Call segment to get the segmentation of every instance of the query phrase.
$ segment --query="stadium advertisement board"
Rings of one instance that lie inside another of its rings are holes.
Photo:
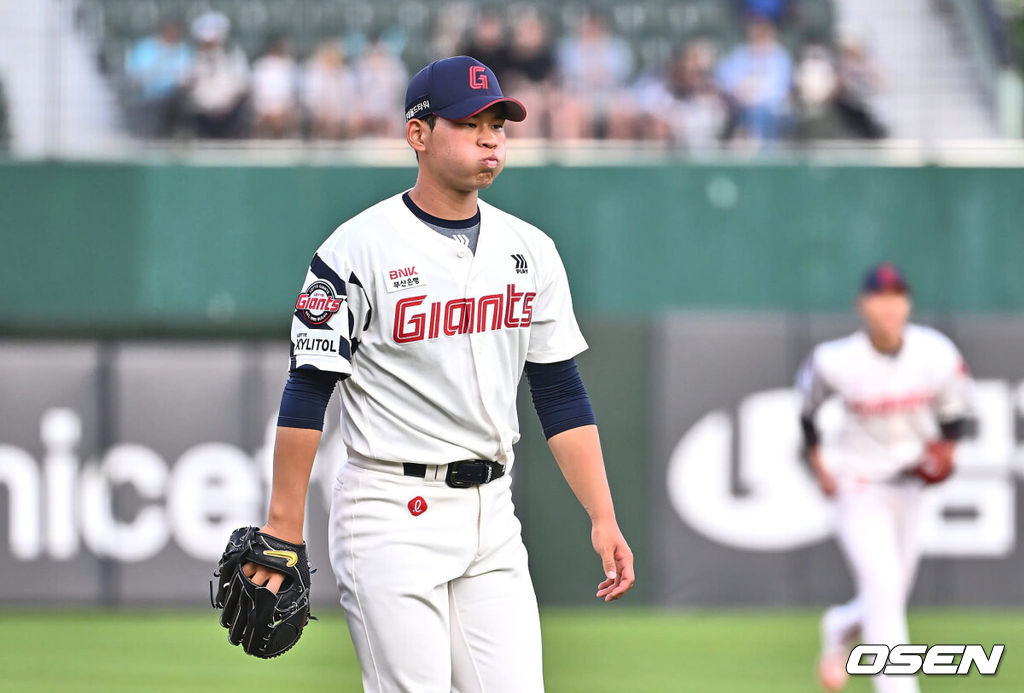
[[[269,487],[276,410],[287,367],[286,347],[272,341],[50,341],[8,340],[0,348],[0,603],[204,604],[210,572],[232,527],[262,522]],[[592,386],[619,506],[647,576],[647,600],[670,605],[768,605],[817,604],[850,596],[850,579],[832,539],[832,511],[800,462],[793,373],[814,342],[845,333],[854,323],[838,318],[677,315],[652,324],[649,350],[602,343],[605,335],[628,332],[606,324],[583,363],[587,378],[601,382],[607,369],[647,375],[649,407],[638,407],[635,422],[597,382]],[[925,540],[926,557],[915,598],[930,603],[1020,603],[1024,585],[1012,577],[1024,571],[1018,544],[1022,514],[1017,490],[1023,457],[1018,432],[1024,409],[1024,354],[1009,347],[1024,340],[1024,320],[961,318],[942,325],[960,344],[977,380],[978,435],[961,448],[957,476],[929,494]],[[336,467],[343,457],[334,401],[312,481],[306,533],[315,567],[314,598],[320,604],[334,603],[337,595],[326,552],[327,507]],[[546,453],[524,410],[523,468],[516,488],[522,513],[544,514],[544,526],[576,527],[580,512],[542,457]],[[540,596],[571,602],[578,582],[591,580],[590,556],[548,567],[556,543],[585,550],[584,529],[564,538],[536,537],[539,519],[523,517]],[[826,431],[840,412],[822,412]],[[639,451],[640,459],[625,459],[629,450]]]
[[[0,601],[201,604],[208,599],[207,582],[232,528],[263,522],[271,473],[271,453],[278,400],[287,374],[287,349],[279,344],[163,342],[65,343],[16,341],[0,344],[0,389],[4,414],[0,426],[0,555],[3,572]],[[334,402],[312,480],[307,526],[312,562],[323,568],[314,576],[314,596],[322,603],[334,603],[336,592],[326,553],[327,503],[335,470],[324,460],[340,460]]]

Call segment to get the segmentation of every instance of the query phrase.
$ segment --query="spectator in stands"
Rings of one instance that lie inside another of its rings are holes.
[[[537,11],[529,11],[520,15],[514,25],[512,40],[508,50],[507,64],[501,76],[521,83],[548,83],[553,79],[555,72],[555,57],[547,23]]]
[[[368,46],[358,63],[357,76],[359,99],[362,107],[363,119],[359,134],[394,137],[400,135],[403,121],[404,97],[408,74],[401,60],[384,41],[378,40]]]
[[[781,21],[788,8],[788,0],[742,0],[743,13],[746,15],[757,14],[768,18],[777,23]]]
[[[512,39],[508,51],[507,62],[503,73],[498,76],[504,90],[509,93],[516,93],[527,106],[531,116],[521,123],[513,123],[510,129],[517,135],[527,137],[541,137],[550,135],[550,113],[555,77],[555,58],[548,25],[536,10],[519,14],[513,27]]]
[[[476,13],[474,7],[467,3],[459,1],[441,3],[434,12],[434,30],[433,35],[430,39],[427,53],[430,59],[437,59],[460,54],[468,27]]]
[[[254,62],[252,72],[252,86],[253,130],[254,136],[279,138],[296,135],[298,125],[297,66],[291,52],[287,39],[283,36],[274,36],[268,42],[264,55]]]
[[[757,142],[773,142],[784,134],[789,116],[789,100],[793,68],[791,59],[786,49],[777,41],[775,26],[770,17],[760,13],[749,13],[746,20],[746,41],[732,50],[717,68],[716,82],[729,101],[735,124],[743,134]]]
[[[191,29],[198,46],[189,97],[196,133],[201,137],[219,138],[239,136],[242,124],[243,107],[248,90],[249,70],[245,54],[239,47],[226,45],[231,24],[225,15],[217,12],[208,12],[194,19]]]
[[[877,98],[881,89],[882,81],[880,74],[858,37],[849,30],[840,32],[838,74],[839,80],[838,93],[835,100],[835,105],[840,118],[848,130],[855,136],[867,139],[879,139],[887,136],[887,129],[878,116]]]
[[[505,26],[500,15],[495,10],[483,9],[476,23],[472,25],[469,38],[460,47],[459,53],[475,58],[489,67],[501,81],[506,69],[508,57],[508,50]]]
[[[341,46],[335,41],[325,41],[319,45],[305,66],[303,81],[303,104],[309,116],[310,136],[319,139],[338,139],[352,136],[360,131],[362,121],[357,79],[353,70],[347,65]]]
[[[181,117],[183,95],[193,68],[194,52],[185,40],[180,22],[174,18],[163,18],[155,33],[140,40],[129,49],[125,62],[125,74],[127,81],[126,104],[130,129],[143,137],[167,137],[173,133]]]
[[[664,75],[659,75],[644,86],[639,85],[644,112],[651,118],[646,129],[692,151],[709,151],[719,146],[729,115],[727,103],[714,83],[715,45],[709,41],[697,40],[686,45],[679,51]]]
[[[605,136],[618,139],[628,139],[634,136],[633,125],[637,110],[627,86],[633,70],[633,56],[631,48],[626,41],[611,34],[607,21],[600,12],[590,8],[585,14],[574,36],[561,40],[556,56],[561,82],[561,91],[553,124],[554,135],[559,138],[571,138]]]
[[[835,114],[835,102],[838,90],[838,79],[832,55],[827,47],[817,44],[809,44],[802,49],[800,59],[795,69],[794,88],[800,113],[796,134],[800,140],[819,139],[837,139],[845,135]]]

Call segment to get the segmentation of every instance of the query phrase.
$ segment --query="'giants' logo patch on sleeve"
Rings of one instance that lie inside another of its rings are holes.
[[[296,311],[301,313],[305,323],[312,326],[321,325],[329,321],[332,316],[339,311],[344,301],[335,295],[334,289],[328,281],[316,280],[308,285],[299,296],[296,303]]]
[[[388,293],[425,286],[425,280],[419,274],[415,266],[410,266],[383,271],[384,284]]]

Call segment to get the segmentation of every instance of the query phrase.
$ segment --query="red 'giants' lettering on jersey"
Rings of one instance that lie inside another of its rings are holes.
[[[397,301],[394,319],[393,338],[396,343],[406,343],[439,337],[441,333],[448,336],[470,333],[531,326],[535,292],[516,292],[514,284],[508,284],[504,294],[491,294],[476,298],[463,298],[450,300],[446,303],[434,302],[422,307],[427,295],[408,297]]]
[[[934,393],[922,392],[900,396],[880,398],[875,400],[851,400],[847,402],[847,407],[852,411],[860,415],[884,415],[902,411],[912,410],[931,404],[935,397]]]

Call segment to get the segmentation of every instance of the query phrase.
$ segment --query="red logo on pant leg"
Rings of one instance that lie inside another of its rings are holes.
[[[485,90],[488,88],[488,78],[485,67],[478,65],[470,66],[469,75],[470,87],[474,89]]]
[[[408,506],[410,513],[414,516],[419,516],[427,510],[427,502],[420,496],[418,496],[409,501]]]

